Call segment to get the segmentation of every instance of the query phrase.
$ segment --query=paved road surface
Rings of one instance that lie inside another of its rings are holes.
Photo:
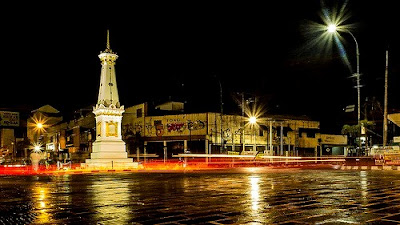
[[[0,224],[177,224],[400,224],[400,171],[357,171],[242,168],[227,172],[180,173],[106,173],[51,176],[47,175],[33,176],[0,176]]]

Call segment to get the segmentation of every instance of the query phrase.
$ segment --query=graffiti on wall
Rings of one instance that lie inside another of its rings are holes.
[[[205,124],[204,122],[200,120],[192,121],[188,120],[187,123],[188,129],[193,130],[200,130],[205,128]]]
[[[161,120],[156,120],[155,119],[154,124],[156,131],[156,136],[162,136],[164,132],[164,127]]]
[[[232,141],[232,132],[230,128],[229,128],[223,131],[223,139],[227,141]]]
[[[179,132],[183,132],[185,129],[185,123],[181,122],[180,119],[171,119],[167,120],[167,128],[168,132],[173,132],[171,131]]]
[[[183,121],[179,119],[169,119],[165,125],[162,120],[157,120],[151,121],[145,125],[146,133],[149,134],[158,136],[162,136],[166,134],[166,133],[171,134],[178,133],[182,133],[186,131],[191,131],[204,129],[206,128],[206,124],[204,121],[198,120],[193,121],[189,120]]]
[[[168,122],[167,127],[168,132],[175,131],[180,132],[184,131],[185,127],[185,124],[183,123],[169,123]]]

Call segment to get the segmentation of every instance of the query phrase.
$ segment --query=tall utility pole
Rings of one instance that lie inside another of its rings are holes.
[[[270,120],[269,123],[270,128],[269,129],[269,145],[270,155],[272,156],[274,155],[273,152],[272,136],[272,120]]]
[[[356,48],[356,68],[356,72],[357,88],[357,101],[358,105],[357,110],[357,124],[360,125],[361,125],[361,132],[362,130],[362,124],[360,124],[361,110],[361,105],[360,82],[360,73],[359,68],[360,68],[359,64],[359,60],[360,56],[358,43],[355,37],[350,31],[345,31],[351,35],[355,42]],[[361,135],[359,138],[359,148],[357,156],[359,153],[361,153]]]
[[[222,151],[224,148],[223,131],[223,96],[221,80],[216,76],[218,75],[214,74],[214,78],[218,81],[219,85],[220,93],[220,144],[220,153],[222,153]],[[217,136],[217,125],[216,123],[216,138]]]
[[[221,146],[220,152],[221,154],[224,148],[223,131],[223,97],[222,86],[220,80],[218,79],[220,90],[220,130]]]
[[[244,121],[244,92],[242,92],[242,151],[245,151],[245,125],[243,119]]]
[[[388,96],[388,49],[386,52],[386,59],[385,76],[385,85],[384,102],[384,118],[383,125],[384,123],[383,130],[383,146],[386,146],[387,142],[387,132],[388,128],[387,121],[387,114]]]
[[[280,125],[281,125],[280,128],[280,155],[282,156],[284,155],[283,144],[283,122],[281,122]]]

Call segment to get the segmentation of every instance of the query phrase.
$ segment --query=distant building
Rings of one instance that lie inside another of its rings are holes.
[[[156,106],[155,109],[161,110],[164,111],[175,111],[184,112],[184,103],[181,102],[169,101],[162,104]]]
[[[1,109],[0,112],[0,158],[8,160],[6,161],[11,161],[20,155],[23,155],[24,151],[24,144],[26,140],[26,114],[25,110],[15,109]]]
[[[60,111],[50,105],[45,105],[31,111],[29,118],[27,118],[27,135],[29,142],[28,150],[32,150],[35,145],[41,146],[42,150],[48,152],[47,157],[51,158],[55,155],[58,155],[59,144],[58,137],[53,135],[52,130],[59,124],[63,121],[63,117]],[[24,158],[29,158],[29,151]]]
[[[389,140],[389,142],[393,145],[400,145],[400,113],[394,113],[388,115],[388,119],[392,124],[391,134],[392,140]]]

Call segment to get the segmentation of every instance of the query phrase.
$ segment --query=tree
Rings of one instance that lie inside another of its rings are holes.
[[[361,135],[366,135],[367,131],[372,129],[375,125],[374,121],[362,120],[359,124],[355,125],[347,125],[347,124],[342,127],[341,133],[348,136],[350,138],[348,138],[350,143],[349,143],[353,148],[357,148],[357,146],[361,146],[359,137],[363,136]],[[358,148],[357,154],[360,155],[361,151],[361,150],[362,149]]]

